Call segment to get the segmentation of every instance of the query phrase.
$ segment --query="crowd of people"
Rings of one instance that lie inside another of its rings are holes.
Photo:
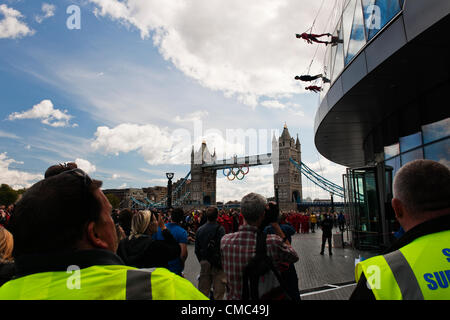
[[[323,231],[321,252],[323,256],[326,242],[332,256],[331,235],[334,226],[344,231],[346,222],[343,214],[315,212],[310,213],[289,211],[280,213],[277,205],[255,192],[242,197],[240,209],[219,209],[213,206],[200,210],[185,212],[180,207],[167,210],[114,210],[101,190],[102,182],[91,178],[73,163],[49,167],[45,174],[45,178],[29,188],[15,205],[0,208],[0,299],[143,299],[194,300],[212,299],[219,300],[275,299],[300,300],[297,272],[295,266],[300,257],[291,245],[293,234],[314,232],[319,228]],[[408,297],[431,297],[422,284],[414,288],[414,294],[400,287],[400,296],[390,296],[390,291],[366,287],[371,272],[367,267],[374,263],[384,268],[384,264],[397,259],[399,254],[411,255],[411,248],[417,246],[416,238],[422,239],[420,250],[429,249],[425,263],[437,260],[437,253],[431,250],[429,238],[439,238],[440,243],[448,243],[449,231],[450,172],[448,168],[433,161],[421,160],[405,166],[398,172],[394,181],[394,197],[392,204],[398,220],[405,231],[391,254],[373,258],[357,265],[357,286],[351,299],[386,299]],[[187,245],[193,241],[200,270],[197,287],[185,278],[183,272],[188,253]],[[83,284],[75,289],[67,284],[68,270],[74,267],[82,270]],[[394,267],[383,275],[383,281],[393,287],[411,285],[397,282]],[[427,280],[429,289],[436,290],[445,279],[435,279],[431,273]],[[423,172],[436,174],[437,178],[431,184],[423,179]],[[450,249],[444,248],[442,252],[450,257]],[[44,283],[47,290],[41,290]]]

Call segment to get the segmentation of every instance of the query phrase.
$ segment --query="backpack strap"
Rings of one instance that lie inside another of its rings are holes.
[[[267,244],[266,242],[267,234],[262,232],[258,229],[256,240],[256,255],[251,261],[256,258],[260,258],[265,260],[270,269],[274,274],[279,282],[281,287],[289,300],[292,300],[292,297],[290,297],[284,281],[281,276],[279,270],[275,267],[271,258],[267,254]],[[243,284],[242,299],[245,300],[251,299],[252,300],[259,300],[259,294],[258,290],[259,280],[259,274],[251,273],[248,267],[249,267],[250,263],[244,268],[243,277]],[[250,289],[249,286],[249,279],[250,281]]]

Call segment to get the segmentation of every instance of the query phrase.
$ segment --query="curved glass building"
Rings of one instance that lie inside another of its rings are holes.
[[[448,39],[450,28],[450,0],[344,0],[338,14],[339,19],[334,29],[335,44],[327,46],[324,62],[324,72],[331,82],[323,85],[319,107],[315,117],[315,143],[319,152],[329,160],[348,167],[343,183],[346,191],[347,212],[351,221],[353,241],[356,247],[377,250],[389,246],[393,239],[392,235],[398,228],[390,203],[392,196],[392,179],[399,168],[407,162],[417,159],[432,159],[450,165],[450,47]]]

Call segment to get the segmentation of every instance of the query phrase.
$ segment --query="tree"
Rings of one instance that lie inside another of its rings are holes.
[[[106,194],[106,196],[108,199],[110,203],[113,208],[113,209],[117,209],[119,207],[120,203],[120,199],[116,196],[113,194]]]
[[[10,204],[14,204],[18,197],[18,193],[14,190],[8,185],[6,184],[2,184],[0,187],[0,204],[2,205],[9,206]]]

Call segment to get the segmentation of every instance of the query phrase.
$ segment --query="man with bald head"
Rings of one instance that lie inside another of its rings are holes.
[[[403,166],[397,173],[394,180],[392,205],[396,218],[406,232],[389,250],[387,254],[374,257],[359,263],[356,267],[355,274],[358,284],[350,299],[405,300],[450,300],[450,171],[448,167],[438,162],[430,160],[416,160]]]

